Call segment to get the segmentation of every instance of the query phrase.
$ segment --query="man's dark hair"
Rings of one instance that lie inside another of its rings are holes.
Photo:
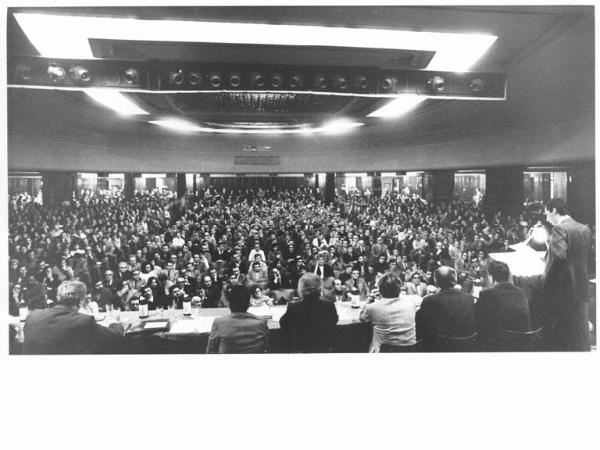
[[[231,312],[245,312],[248,310],[250,303],[250,294],[248,290],[242,285],[233,285],[229,290],[227,294],[229,305]]]
[[[384,298],[395,298],[399,296],[401,289],[402,284],[398,276],[392,273],[386,273],[380,278],[378,285],[380,295]]]
[[[456,284],[456,273],[454,269],[448,266],[440,266],[434,273],[434,280],[437,286],[442,289],[451,288]]]
[[[499,261],[492,260],[488,265],[488,273],[492,278],[494,282],[507,282],[510,277],[510,271],[509,267],[506,263]]]
[[[549,211],[556,209],[556,213],[560,215],[566,215],[569,213],[567,207],[566,202],[560,198],[554,198],[552,199],[546,200],[544,203],[545,208]]]

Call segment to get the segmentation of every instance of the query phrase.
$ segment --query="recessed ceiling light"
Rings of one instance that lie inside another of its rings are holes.
[[[282,134],[313,134],[317,133],[332,134],[341,133],[360,126],[364,125],[363,123],[346,120],[337,120],[327,123],[321,127],[292,129],[249,129],[227,128],[213,128],[200,126],[188,121],[177,118],[166,118],[168,119],[153,120],[148,122],[150,123],[178,131],[189,132],[202,132],[228,134],[267,134],[271,135]]]
[[[200,127],[194,124],[184,120],[175,118],[171,118],[169,119],[165,119],[149,121],[149,123],[157,125],[179,131],[191,132],[192,131],[202,131],[202,127]]]
[[[467,71],[497,38],[491,34],[422,32],[400,30],[292,25],[277,25],[253,23],[204,22],[181,20],[144,20],[131,18],[97,17],[35,13],[14,13],[15,18],[30,41],[43,57],[94,59],[88,39],[175,42],[234,43],[266,45],[370,48],[431,51],[436,52],[428,66],[428,70]]]
[[[345,132],[357,127],[363,126],[365,124],[358,122],[354,122],[347,120],[339,119],[341,120],[336,120],[327,123],[322,127],[317,130],[326,134],[336,134]]]
[[[91,98],[107,107],[112,109],[118,113],[124,115],[148,115],[149,113],[141,108],[127,97],[117,90],[113,89],[91,88],[83,91]]]

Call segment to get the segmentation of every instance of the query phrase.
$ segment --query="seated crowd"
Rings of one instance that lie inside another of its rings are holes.
[[[415,336],[402,336],[400,344],[412,344],[417,338],[427,340],[428,327],[438,333],[452,333],[457,330],[439,329],[431,314],[439,308],[457,307],[443,314],[458,314],[465,327],[475,330],[474,309],[463,311],[462,304],[471,301],[474,284],[489,284],[486,275],[490,271],[492,290],[508,281],[501,270],[489,271],[488,252],[510,251],[509,245],[524,240],[532,224],[525,216],[511,217],[500,212],[485,215],[482,206],[458,201],[434,204],[416,195],[389,193],[382,197],[343,193],[329,204],[324,203],[318,191],[312,189],[223,191],[209,189],[178,199],[162,195],[139,194],[130,199],[122,197],[82,196],[53,209],[34,202],[12,202],[9,211],[9,313],[17,316],[19,304],[25,301],[30,310],[47,308],[57,301],[58,289],[64,281],[81,281],[89,293],[81,306],[81,312],[92,314],[107,307],[136,310],[143,295],[150,308],[181,308],[185,298],[204,308],[229,307],[234,311],[238,306],[230,305],[234,287],[242,285],[250,292],[249,305],[254,306],[288,303],[297,293],[303,297],[299,283],[304,274],[313,274],[322,283],[322,302],[348,301],[351,294],[357,294],[363,301],[377,295],[387,298],[402,298],[400,310],[413,303],[417,326]],[[375,333],[371,349],[376,352],[387,327],[377,321],[381,311],[369,306],[361,314],[361,319],[374,324]],[[435,301],[441,296],[449,296],[450,302]]]

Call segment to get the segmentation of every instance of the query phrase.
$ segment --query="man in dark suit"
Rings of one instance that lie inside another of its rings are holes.
[[[456,279],[456,272],[451,267],[441,266],[434,272],[434,281],[441,290],[436,294],[425,297],[416,315],[416,322],[417,340],[422,339],[425,350],[435,350],[436,336],[461,337],[466,337],[475,333],[474,304],[474,298],[470,295],[455,289]]]
[[[322,281],[320,277],[312,273],[305,273],[298,282],[298,291],[301,298],[300,302],[288,303],[286,312],[280,319],[281,329],[290,337],[291,350],[297,352],[321,352],[326,351],[332,347],[334,330],[338,320],[338,315],[334,304],[321,299],[322,293]]]
[[[207,346],[207,353],[265,353],[268,342],[268,333],[267,320],[256,316],[247,312],[250,302],[250,293],[243,285],[232,285],[227,294],[231,315],[218,317],[213,322]]]
[[[566,204],[560,199],[552,199],[545,203],[545,212],[547,221],[553,225],[549,245],[542,294],[547,303],[547,314],[546,335],[549,339],[549,345],[552,350],[565,351],[590,351],[589,312],[588,307],[589,297],[587,265],[591,242],[591,230],[586,226],[577,222],[569,216]]]
[[[510,271],[507,264],[497,261],[491,261],[488,265],[488,282],[492,287],[481,291],[474,310],[479,340],[485,349],[490,350],[498,348],[498,340],[501,330],[510,330],[523,332],[531,331],[531,324],[528,300],[524,291],[510,282]]]
[[[24,354],[80,354],[115,353],[123,350],[123,337],[124,329],[120,323],[113,323],[106,327],[97,324],[94,317],[77,312],[81,302],[85,297],[87,289],[84,283],[77,281],[65,281],[58,287],[57,300],[58,304],[54,308],[43,310],[34,310],[27,317],[24,327]]]

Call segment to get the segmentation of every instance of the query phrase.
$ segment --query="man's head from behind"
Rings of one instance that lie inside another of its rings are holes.
[[[401,291],[402,285],[401,281],[395,274],[391,273],[386,273],[379,279],[378,286],[380,295],[384,298],[394,298],[398,297]]]
[[[78,310],[80,302],[83,301],[87,292],[87,288],[85,284],[79,281],[72,280],[63,282],[58,288],[57,293],[57,302],[74,310]]]
[[[244,286],[240,285],[234,285],[228,292],[229,307],[232,313],[239,312],[246,312],[250,304],[250,295],[248,290]]]
[[[506,263],[492,260],[488,265],[487,270],[490,281],[494,283],[508,282],[510,278],[510,271],[509,267]]]
[[[456,273],[454,269],[448,266],[440,266],[434,273],[434,280],[437,286],[443,289],[452,288],[456,283],[457,278]]]
[[[317,275],[313,273],[306,273],[300,277],[298,284],[298,290],[300,297],[304,300],[315,300],[319,298],[321,294],[322,286],[322,282],[321,278]]]

